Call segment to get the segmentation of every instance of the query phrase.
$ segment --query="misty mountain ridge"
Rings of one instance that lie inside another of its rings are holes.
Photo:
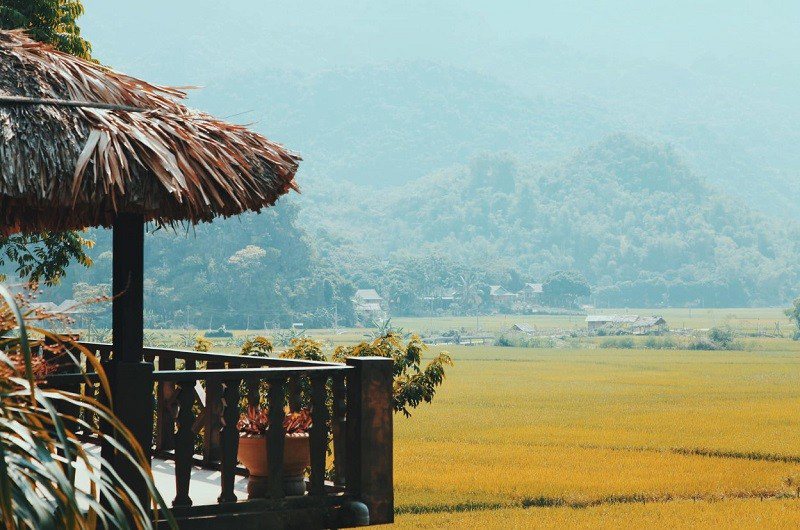
[[[613,83],[599,81],[604,67],[612,68],[613,63],[593,64],[580,55],[571,56],[580,73],[585,66],[587,79],[598,79],[596,87],[577,87],[575,78],[560,79],[555,64],[538,79],[512,85],[473,71],[425,62],[407,62],[332,69],[314,73],[280,70],[252,70],[229,77],[222,76],[192,95],[192,103],[222,116],[234,115],[238,121],[254,121],[254,127],[303,154],[300,181],[318,175],[374,186],[390,186],[409,181],[486,152],[508,152],[523,163],[541,163],[559,159],[614,132],[633,134],[672,145],[692,170],[728,194],[737,195],[768,214],[791,212],[800,190],[796,177],[796,159],[783,147],[794,140],[791,122],[796,110],[723,88],[708,75],[698,75],[684,68],[656,76],[651,63],[617,65],[619,78]],[[532,72],[520,70],[520,80],[529,79]],[[784,124],[777,128],[765,128],[766,122]]]
[[[780,225],[725,194],[694,173],[672,147],[617,133],[556,163],[526,166],[507,156],[494,154],[476,158],[468,165],[455,166],[393,189],[347,188],[328,194],[334,183],[321,181],[309,188],[301,205],[300,223],[320,238],[332,236],[349,242],[339,249],[329,248],[329,258],[346,262],[354,247],[360,255],[392,261],[417,252],[446,256],[456,261],[498,270],[513,268],[532,280],[558,269],[574,269],[582,272],[597,289],[598,301],[614,304],[634,304],[644,296],[648,304],[664,303],[672,295],[672,303],[683,304],[693,301],[690,286],[707,304],[725,299],[733,305],[786,300],[799,281],[793,262],[798,258],[798,227]]]
[[[224,116],[256,108],[238,119],[255,121],[253,126],[303,154],[302,174],[324,174],[362,184],[389,186],[409,181],[443,167],[458,163],[480,152],[510,151],[525,159],[546,160],[566,154],[572,147],[599,140],[609,130],[619,129],[622,124],[613,122],[602,109],[563,97],[523,97],[509,87],[489,77],[470,71],[424,62],[408,62],[400,64],[379,64],[357,68],[329,70],[313,74],[269,70],[219,80],[192,95],[192,103]]]

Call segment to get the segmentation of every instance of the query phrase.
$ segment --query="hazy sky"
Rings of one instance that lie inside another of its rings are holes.
[[[259,131],[296,146],[306,157],[305,167],[330,167],[334,161],[362,161],[363,153],[349,157],[342,147],[376,140],[370,158],[377,166],[390,164],[392,152],[402,160],[438,141],[440,150],[454,149],[458,137],[474,143],[440,164],[464,162],[481,143],[468,138],[473,126],[489,121],[501,131],[518,116],[502,116],[503,102],[493,95],[475,96],[486,77],[498,94],[506,94],[524,108],[542,111],[528,118],[529,126],[551,122],[553,135],[546,143],[557,150],[575,147],[565,131],[586,128],[593,138],[623,131],[680,146],[700,174],[739,190],[740,183],[781,172],[794,182],[800,163],[798,123],[800,112],[800,0],[562,0],[544,1],[502,0],[305,1],[277,2],[258,0],[83,0],[87,10],[80,23],[99,60],[124,72],[166,85],[202,85],[206,90],[192,92],[188,104],[250,123]],[[394,130],[420,139],[421,145],[411,143],[395,148]],[[537,151],[526,143],[516,155],[529,158]],[[460,72],[425,79],[419,72]],[[406,117],[425,112],[427,120],[406,121]],[[383,72],[400,72],[401,78],[384,77]],[[419,165],[419,173],[438,168]],[[418,61],[437,63],[430,70]],[[318,73],[336,69],[330,78]],[[350,165],[338,173],[350,176]],[[447,132],[437,140],[433,131]],[[347,96],[362,94],[360,102]],[[730,186],[731,174],[740,179]]]
[[[789,60],[800,46],[800,1],[587,0],[470,2],[463,0],[385,2],[365,1],[337,1],[269,2],[262,0],[84,0],[87,13],[82,20],[83,31],[93,43],[98,58],[119,68],[163,82],[203,82],[215,70],[245,68],[253,64],[307,70],[385,61],[424,59],[467,67],[482,63],[487,50],[508,50],[509,45],[542,41],[583,54],[666,60],[683,66],[711,57],[718,61],[741,54],[754,59]]]

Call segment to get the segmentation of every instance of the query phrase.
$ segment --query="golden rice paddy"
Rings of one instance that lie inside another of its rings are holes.
[[[534,349],[487,347],[449,347],[457,362],[432,405],[422,405],[409,420],[396,416],[395,467],[397,522],[402,527],[450,528],[503,527],[796,527],[800,526],[800,500],[795,500],[796,491],[785,483],[788,477],[800,478],[800,345],[789,340],[760,340],[753,351],[721,352],[586,349]]]

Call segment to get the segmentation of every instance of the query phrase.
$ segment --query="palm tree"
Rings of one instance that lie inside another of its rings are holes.
[[[454,287],[461,303],[467,310],[471,309],[477,314],[483,301],[481,290],[481,281],[476,273],[464,273],[456,276],[454,284]]]

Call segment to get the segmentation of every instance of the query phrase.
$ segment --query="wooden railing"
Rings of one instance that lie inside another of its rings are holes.
[[[209,515],[208,509],[192,508],[191,473],[194,465],[220,470],[220,486],[216,516],[238,501],[233,489],[236,475],[246,473],[237,463],[239,436],[236,426],[244,404],[269,408],[271,428],[267,430],[268,499],[283,502],[285,498],[283,460],[285,433],[283,426],[284,405],[294,412],[309,407],[313,424],[309,434],[311,466],[303,502],[315,502],[341,515],[343,502],[359,501],[367,505],[371,525],[393,521],[392,457],[391,361],[383,358],[351,358],[344,364],[145,347],[144,360],[155,364],[151,382],[155,384],[155,424],[152,448],[155,456],[175,461],[175,497],[172,501],[175,514],[190,519],[193,514]],[[110,344],[82,343],[104,362],[110,361],[113,356]],[[75,390],[74,376],[58,376],[53,378],[63,388],[71,384]],[[326,464],[329,448],[333,458],[333,473],[326,482]],[[98,392],[85,384],[84,392]],[[338,520],[337,525],[348,526],[347,521]],[[196,451],[198,436],[202,442]]]

